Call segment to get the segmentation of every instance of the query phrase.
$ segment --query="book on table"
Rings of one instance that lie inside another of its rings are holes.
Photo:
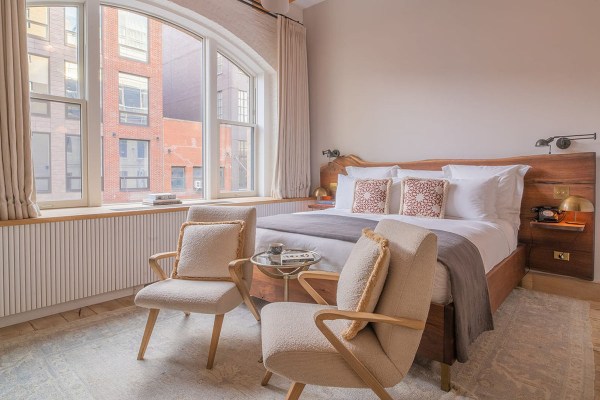
[[[292,253],[285,253],[281,255],[281,264],[290,264],[308,262],[316,260],[313,253],[307,252],[296,252]]]

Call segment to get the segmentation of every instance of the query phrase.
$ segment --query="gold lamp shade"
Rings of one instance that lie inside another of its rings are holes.
[[[318,198],[319,199],[324,196],[327,196],[328,194],[328,193],[326,189],[322,187],[319,187],[315,189],[313,193],[313,196]]]
[[[559,209],[561,211],[570,211],[574,212],[574,221],[566,221],[567,223],[574,224],[578,224],[577,219],[577,212],[594,212],[594,206],[589,200],[585,198],[580,196],[573,195],[568,197],[560,204]]]
[[[573,195],[568,197],[560,204],[559,209],[562,211],[589,212],[593,212],[594,208],[593,204],[585,198],[580,196]]]

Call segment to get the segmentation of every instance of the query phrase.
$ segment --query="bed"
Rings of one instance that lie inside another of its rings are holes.
[[[573,154],[530,156],[488,160],[432,160],[403,163],[368,163],[355,156],[340,157],[321,168],[321,186],[329,188],[332,184],[337,183],[338,174],[345,174],[347,166],[375,167],[397,165],[405,169],[438,170],[446,164],[473,165],[502,165],[525,164],[531,166],[524,179],[524,189],[521,206],[519,230],[504,221],[470,221],[451,219],[429,219],[390,214],[384,215],[360,215],[360,217],[376,221],[382,218],[393,218],[432,229],[454,232],[466,238],[474,244],[480,252],[485,271],[491,311],[495,311],[525,274],[529,247],[534,240],[529,224],[531,207],[542,204],[557,204],[552,195],[554,185],[561,184],[569,185],[571,194],[578,194],[593,199],[595,194],[595,153],[577,153]],[[450,367],[457,359],[455,323],[456,314],[447,269],[441,264],[437,266],[431,307],[426,327],[418,354],[425,357],[442,363],[442,388],[448,391],[450,387]],[[282,242],[291,247],[300,247],[314,250],[322,254],[323,260],[317,268],[326,270],[339,271],[347,258],[353,244],[350,242],[270,229],[257,229],[257,250],[273,242]],[[255,273],[255,281],[252,294],[270,301],[279,299],[280,283]],[[335,288],[322,283],[316,287],[327,300],[335,302]],[[314,211],[308,214],[338,215],[346,217],[358,217],[345,210],[332,209],[324,211]],[[291,286],[291,293],[297,293],[293,300],[310,301],[302,292],[302,288]],[[593,223],[587,233],[593,235]]]

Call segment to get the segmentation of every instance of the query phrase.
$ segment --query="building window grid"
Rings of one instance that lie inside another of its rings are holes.
[[[65,172],[66,178],[66,192],[81,192],[82,188],[81,166],[81,138],[77,135],[65,135],[65,154],[66,152],[65,160],[66,168]]]
[[[124,10],[118,10],[118,28],[119,56],[141,62],[148,62],[148,31],[149,23],[148,18],[136,13]]]
[[[119,182],[120,191],[126,192],[135,191],[146,191],[150,189],[149,140],[125,139],[119,139],[120,167],[119,173],[120,177]],[[133,149],[134,158],[132,153],[128,149]]]
[[[238,120],[241,122],[249,123],[249,104],[248,91],[238,90]]]
[[[145,77],[119,72],[119,119],[121,124],[148,126],[148,113],[149,95],[148,91],[149,87],[149,79]]]
[[[217,118],[219,119],[223,119],[224,114],[223,113],[223,91],[221,90],[220,89],[217,93]]]
[[[250,123],[248,91],[240,91],[238,95],[238,113],[241,115],[240,122]],[[78,42],[78,29],[71,24],[70,26],[65,25],[65,44],[73,44],[72,38],[74,34],[77,40],[74,42]],[[128,178],[140,180],[145,180],[146,182],[143,186],[149,187],[149,168],[147,168],[145,173],[136,177],[126,177]],[[147,126],[147,113],[148,93],[146,92],[140,95],[141,99],[140,103],[146,105],[144,116]],[[224,173],[225,167],[221,166],[219,169],[220,187],[223,188],[225,175]],[[217,61],[220,67],[219,70],[221,74],[223,71],[223,60],[219,54]],[[203,167],[194,167],[194,175],[203,174]],[[76,106],[72,110],[76,109],[80,112],[80,108],[78,104],[66,102],[63,104],[70,106]],[[70,90],[65,87],[65,93],[68,98],[78,98],[72,93],[66,93]],[[71,115],[73,119],[80,118],[80,114],[76,117],[74,115],[74,111],[70,113],[68,111],[66,115]],[[195,181],[200,182],[199,185],[203,186],[203,182],[199,179],[195,179]],[[123,104],[125,95],[120,91],[120,97],[123,96]],[[75,177],[81,183],[81,177]],[[244,72],[239,71],[237,72],[247,76]],[[222,117],[222,110],[218,115]],[[67,14],[65,10],[65,19],[67,18]],[[221,98],[221,110],[222,108],[222,96]],[[48,93],[49,91],[49,84],[48,86]]]
[[[37,157],[34,157],[33,163],[34,165],[34,177],[36,184],[36,193],[52,193],[52,178],[51,144],[51,134],[47,132],[32,132],[32,148],[36,150],[38,146],[43,148],[38,149]]]
[[[65,7],[65,14],[64,18],[65,22],[65,45],[72,47],[77,47],[78,26],[77,15],[77,8],[73,7]]]
[[[49,40],[49,7],[44,7],[39,6],[37,7],[26,7],[26,24],[27,34],[33,37],[39,38],[45,40]]]
[[[185,176],[185,166],[171,166],[171,190],[176,191],[186,191]]]

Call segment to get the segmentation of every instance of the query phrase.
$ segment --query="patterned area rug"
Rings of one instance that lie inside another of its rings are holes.
[[[260,326],[242,306],[226,316],[214,368],[211,372],[204,368],[212,325],[212,317],[196,314],[186,319],[181,312],[161,311],[144,361],[137,361],[136,356],[147,315],[147,310],[131,307],[72,322],[65,327],[38,331],[0,343],[0,399],[283,399],[289,384],[287,380],[275,375],[267,387],[259,386],[264,370],[258,360],[260,356]],[[450,399],[465,398],[490,399],[594,399],[594,366],[587,303],[517,288],[495,315],[496,330],[482,335],[471,349],[471,361],[453,366],[453,390],[447,394],[439,389],[439,364],[417,359],[405,380],[389,391],[394,398],[417,399]],[[338,389],[307,386],[301,399],[376,399],[370,390]]]

